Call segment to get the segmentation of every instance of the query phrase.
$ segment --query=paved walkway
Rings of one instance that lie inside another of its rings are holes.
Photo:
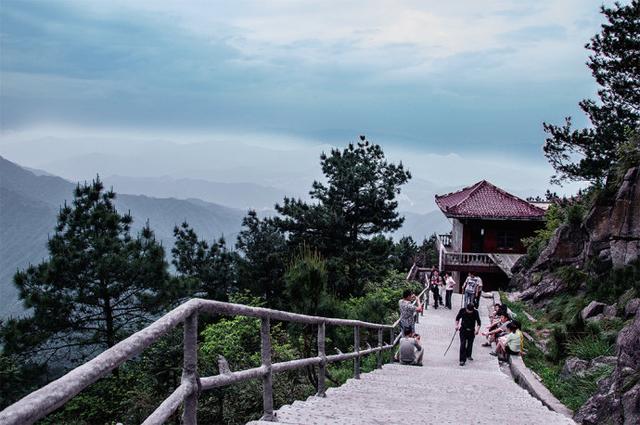
[[[430,306],[417,326],[417,332],[421,335],[425,351],[423,367],[389,364],[378,370],[362,375],[360,380],[349,379],[342,387],[328,389],[326,398],[311,397],[305,401],[298,401],[280,408],[277,412],[278,422],[288,424],[322,425],[411,424],[463,425],[472,424],[546,425],[575,424],[570,419],[549,410],[500,370],[496,358],[489,355],[490,348],[481,347],[484,337],[475,338],[473,353],[474,361],[468,361],[462,368],[458,363],[459,340],[457,336],[445,358],[443,354],[452,336],[457,308],[450,310],[442,308],[435,310]],[[482,299],[480,311],[484,326],[488,320],[486,312],[490,301]],[[454,294],[454,306],[460,306],[460,297]],[[271,422],[253,421],[252,425],[265,425]]]

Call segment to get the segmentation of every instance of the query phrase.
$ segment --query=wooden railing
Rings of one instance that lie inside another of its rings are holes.
[[[184,328],[183,347],[184,353],[181,383],[142,424],[148,425],[164,423],[183,405],[182,423],[189,425],[197,424],[197,400],[200,392],[253,379],[263,379],[263,420],[275,421],[273,403],[272,374],[312,366],[318,366],[317,387],[317,396],[324,396],[326,366],[330,363],[354,359],[354,378],[360,379],[360,358],[368,354],[377,353],[377,367],[382,367],[382,352],[393,348],[395,343],[394,328],[397,324],[387,325],[351,320],[310,316],[269,309],[201,299],[191,299],[168,313],[142,330],[134,334],[53,382],[27,396],[0,412],[0,425],[16,425],[31,424],[59,408],[84,389],[117,368],[126,361],[140,354],[143,350],[182,323]],[[261,318],[261,365],[255,368],[232,372],[228,368],[220,367],[220,375],[199,378],[197,371],[198,367],[197,354],[198,317],[200,313],[234,316],[245,316]],[[317,356],[272,364],[270,326],[271,320],[317,325]],[[325,325],[348,326],[354,327],[354,352],[326,356],[325,348]],[[377,329],[377,347],[360,348],[360,328]],[[383,344],[383,330],[389,330],[389,344]],[[419,296],[424,297],[424,290]]]

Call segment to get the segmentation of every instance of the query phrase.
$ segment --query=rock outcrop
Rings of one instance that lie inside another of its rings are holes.
[[[610,261],[614,268],[629,265],[640,257],[640,167],[633,167],[627,171],[611,205],[597,206],[591,210],[584,224],[588,238],[583,255],[587,258],[596,257]]]
[[[575,416],[576,421],[584,425],[608,424],[623,425],[634,425],[640,423],[640,314],[636,314],[634,321],[627,326],[619,333],[616,344],[617,360],[613,373],[599,383],[597,392],[578,411]]]
[[[606,268],[622,268],[640,259],[640,167],[633,167],[627,171],[614,196],[602,200],[589,211],[584,221],[580,224],[563,224],[555,232],[548,244],[531,267],[527,268],[520,262],[515,265],[513,271],[516,272],[511,282],[511,286],[520,291],[522,300],[530,300],[537,304],[544,304],[548,298],[567,290],[567,285],[552,272],[560,267],[569,266],[581,269],[589,262],[596,260]]]

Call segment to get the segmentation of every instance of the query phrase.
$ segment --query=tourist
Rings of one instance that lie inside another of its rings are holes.
[[[516,323],[512,322],[507,324],[507,328],[509,333],[505,336],[500,338],[497,345],[495,353],[490,353],[497,356],[502,359],[506,359],[510,355],[520,355],[521,347],[521,337],[518,333],[518,327]]]
[[[480,276],[476,276],[477,283],[475,293],[474,300],[474,304],[476,308],[479,308],[479,302],[483,287],[483,282]]]
[[[408,329],[413,333],[415,332],[415,314],[422,311],[422,306],[419,299],[417,299],[415,294],[409,289],[403,290],[403,298],[399,302],[401,333]]]
[[[507,327],[510,321],[510,320],[507,314],[504,313],[499,316],[499,320],[496,324],[492,326],[488,332],[483,332],[482,335],[487,337],[487,342],[482,345],[484,346],[491,346],[491,343],[497,341],[498,338],[507,334],[508,330]]]
[[[434,308],[437,309],[438,305],[442,305],[442,298],[440,294],[440,288],[442,285],[442,278],[439,273],[438,269],[434,269],[431,274],[430,283],[430,289],[433,293],[434,301]]]
[[[474,304],[470,301],[465,308],[460,309],[456,317],[456,328],[459,332],[460,339],[459,366],[464,366],[467,360],[473,361],[472,352],[474,338],[478,333],[480,329],[481,323],[478,311],[475,308]]]
[[[468,276],[465,281],[463,285],[464,305],[468,305],[470,302],[475,304],[475,300],[478,283],[478,279],[473,272],[469,272]]]
[[[401,364],[410,365],[422,366],[422,362],[424,351],[420,344],[420,336],[414,333],[413,334],[409,328],[405,328],[403,333],[403,337],[400,339],[399,348],[399,361]]]
[[[445,298],[445,307],[451,310],[452,308],[452,302],[451,304],[452,294],[456,283],[449,272],[448,272],[446,273],[445,274],[445,289],[446,293]]]

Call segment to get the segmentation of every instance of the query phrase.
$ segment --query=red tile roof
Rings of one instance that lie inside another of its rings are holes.
[[[444,195],[436,195],[435,199],[438,206],[447,217],[461,217],[494,219],[542,220],[546,211],[497,187],[484,180],[462,190]]]

